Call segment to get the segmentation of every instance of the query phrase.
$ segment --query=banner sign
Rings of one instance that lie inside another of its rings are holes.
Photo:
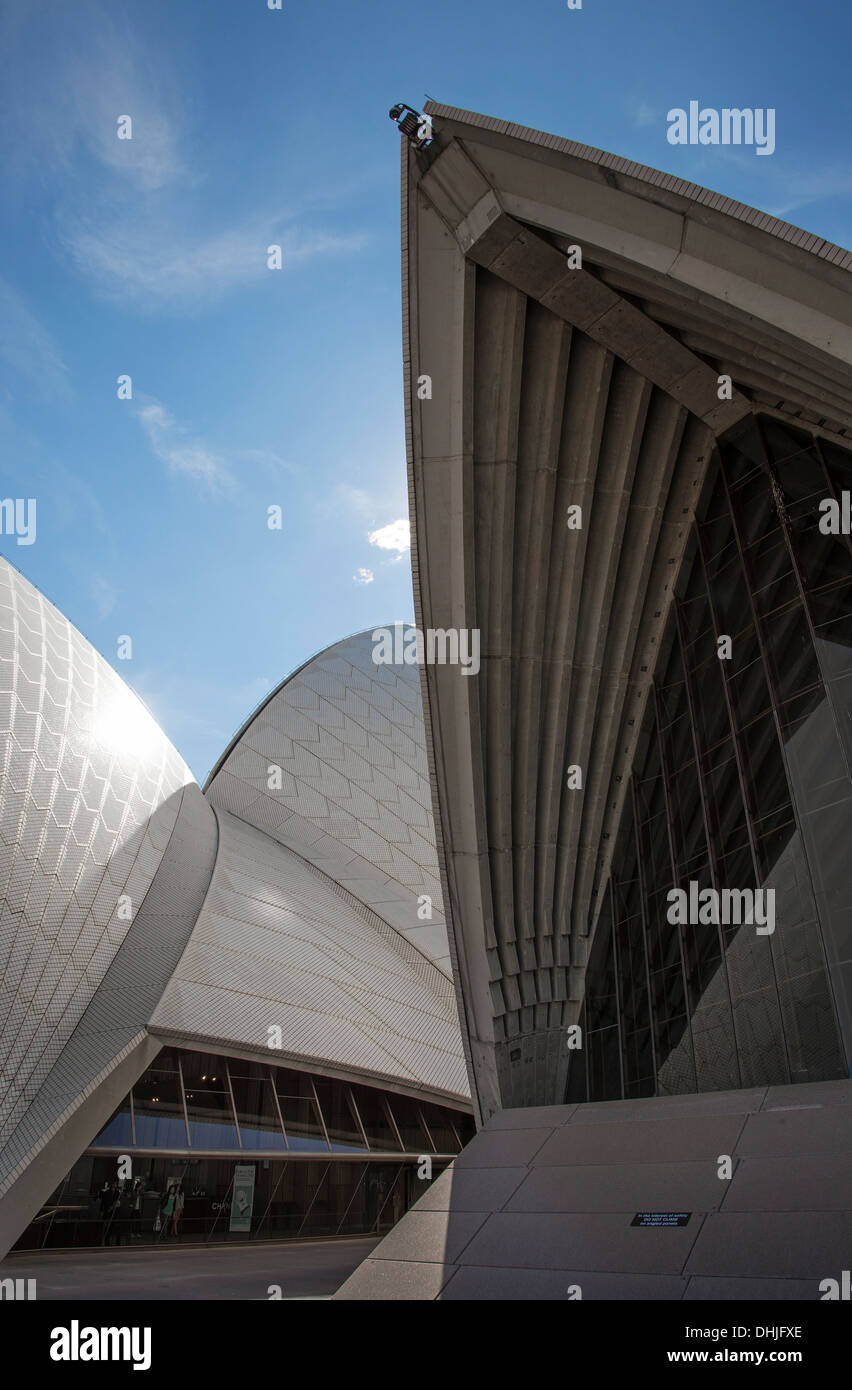
[[[255,1164],[236,1164],[235,1171],[229,1228],[230,1232],[250,1232],[251,1222],[254,1196],[255,1174]]]

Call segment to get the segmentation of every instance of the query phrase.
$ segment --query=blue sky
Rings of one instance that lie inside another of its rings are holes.
[[[849,246],[852,242],[850,15],[844,4],[813,0],[808,7],[760,0],[587,0],[573,12],[562,0],[431,0],[430,4],[284,0],[281,12],[261,0],[5,0],[0,16],[4,87],[0,119],[5,194],[0,211],[0,496],[37,497],[37,540],[29,547],[0,535],[0,550],[64,612],[140,694],[200,780],[262,695],[314,652],[354,630],[412,617],[400,347],[399,139],[386,114],[396,100],[421,107],[426,97],[561,134],[697,181]],[[706,106],[775,107],[776,151],[668,145],[666,112],[692,100]],[[283,270],[267,269],[266,247],[282,245]],[[117,377],[132,375],[133,400],[117,399]],[[133,637],[133,661],[117,660],[118,637]],[[132,116],[133,140],[117,140],[117,119]],[[267,529],[267,508],[282,507],[282,530]]]

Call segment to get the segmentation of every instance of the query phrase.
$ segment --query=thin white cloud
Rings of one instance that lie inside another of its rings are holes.
[[[377,511],[377,503],[365,490],[357,488],[347,483],[337,483],[334,489],[334,498],[350,511],[359,517],[370,522],[375,519]]]
[[[847,167],[838,166],[812,169],[792,174],[788,177],[782,177],[783,194],[778,202],[768,208],[771,214],[780,218],[786,217],[794,210],[825,199],[836,199],[852,195],[852,171]]]
[[[233,457],[239,462],[247,464],[250,468],[257,468],[277,478],[282,474],[294,475],[298,470],[294,465],[272,450],[263,448],[249,448],[235,451]]]
[[[107,6],[79,0],[59,17],[52,6],[31,5],[23,21],[2,31],[2,47],[7,93],[3,107],[4,142],[12,171],[21,174],[27,165],[57,173],[71,170],[82,154],[146,193],[186,175],[178,150],[177,128],[182,122],[182,104],[175,75],[158,47],[119,22]],[[118,139],[118,118],[129,114],[132,120],[132,139]],[[18,58],[37,48],[39,63],[18,62]]]
[[[755,159],[753,149],[728,146],[699,147],[690,151],[694,164],[690,177],[710,188],[727,193],[778,218],[785,219],[798,210],[826,199],[835,202],[852,197],[852,168],[840,165],[816,165],[804,167],[776,154],[772,158]],[[731,169],[747,181],[746,190],[731,185],[727,177]],[[836,238],[846,244],[843,233],[838,233]]]
[[[117,603],[117,595],[113,586],[99,575],[92,575],[89,585],[90,594],[95,604],[100,619],[104,619],[114,611]]]
[[[400,557],[405,552],[410,549],[410,525],[408,519],[399,519],[387,525],[369,533],[368,538],[369,544],[377,546],[380,550],[396,551]]]
[[[0,279],[0,355],[14,371],[37,383],[42,395],[67,397],[69,393],[68,370],[52,337],[29,307],[24,298],[4,280]]]
[[[358,569],[353,577],[354,582],[361,585],[365,585],[374,582],[375,576],[372,570],[363,567]]]
[[[214,494],[230,489],[235,482],[224,461],[202,443],[188,437],[185,428],[176,422],[167,410],[159,401],[149,399],[137,409],[137,416],[153,450],[173,474],[188,476],[199,482]]]
[[[359,234],[336,234],[315,224],[322,215],[308,197],[300,210],[273,205],[249,211],[240,222],[226,216],[212,231],[193,191],[206,179],[211,150],[192,120],[195,71],[181,72],[151,37],[150,26],[118,18],[98,0],[75,0],[58,23],[52,7],[28,0],[32,10],[16,24],[0,21],[0,57],[5,58],[5,96],[0,97],[0,147],[6,179],[49,182],[57,244],[98,295],[151,313],[214,302],[231,289],[273,279],[313,258],[358,251],[367,239]],[[282,271],[269,270],[266,249],[272,244],[282,247]],[[120,117],[132,121],[132,139],[118,139]],[[37,51],[38,65],[27,60]],[[310,215],[311,225],[296,222]]]
[[[128,301],[147,312],[213,303],[234,288],[265,281],[271,290],[280,274],[315,257],[360,251],[365,239],[360,235],[340,236],[289,229],[282,232],[260,218],[251,226],[227,229],[209,236],[199,236],[160,213],[146,217],[122,214],[114,219],[101,220],[87,217],[66,220],[59,237],[77,269],[101,295],[113,300]],[[270,270],[267,264],[267,247],[274,244],[282,247],[282,271]]]

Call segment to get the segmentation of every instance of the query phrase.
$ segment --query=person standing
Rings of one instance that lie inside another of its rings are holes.
[[[103,1207],[105,1222],[104,1245],[118,1244],[118,1224],[120,1197],[120,1191],[118,1181],[114,1179],[108,1190],[103,1196]]]
[[[132,1192],[130,1204],[130,1239],[141,1239],[141,1226],[143,1190],[142,1179],[136,1178]]]
[[[175,1192],[173,1217],[172,1220],[172,1233],[176,1238],[179,1233],[179,1226],[183,1213],[185,1199],[183,1185],[179,1183]]]
[[[100,1217],[103,1223],[102,1236],[102,1244],[106,1246],[109,1227],[109,1215],[112,1198],[111,1188],[109,1182],[105,1182],[104,1186],[98,1194],[98,1204]]]
[[[171,1225],[174,1211],[176,1190],[175,1184],[170,1184],[164,1195],[160,1210],[160,1218],[161,1222],[160,1233],[160,1238],[165,1238]]]

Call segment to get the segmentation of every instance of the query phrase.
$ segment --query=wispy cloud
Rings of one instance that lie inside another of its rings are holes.
[[[187,430],[177,422],[160,402],[148,397],[137,411],[137,416],[156,456],[162,460],[173,474],[187,476],[199,482],[212,493],[218,494],[233,487],[234,480],[223,459],[213,452],[203,443],[190,437]]]
[[[95,604],[100,620],[108,617],[116,607],[118,597],[113,586],[99,575],[92,575],[89,584],[90,594]]]
[[[316,196],[297,208],[269,202],[234,219],[229,202],[211,231],[209,197],[203,204],[197,193],[211,175],[208,148],[194,124],[192,70],[180,70],[157,45],[142,22],[134,28],[97,0],[76,0],[58,20],[54,6],[28,0],[29,10],[13,24],[0,13],[0,56],[5,57],[6,96],[0,100],[0,146],[7,178],[49,185],[56,244],[98,295],[148,313],[212,304],[229,291],[282,274],[314,258],[359,251],[367,238],[356,232],[339,234],[322,226],[323,214]],[[267,247],[282,247],[282,271],[268,269]],[[130,117],[132,139],[119,139],[119,120]],[[26,61],[37,51],[38,65]]]
[[[178,85],[161,52],[118,23],[110,8],[87,0],[77,0],[73,15],[58,15],[53,7],[31,3],[23,19],[2,29],[2,51],[7,78],[3,115],[5,142],[12,169],[18,172],[24,159],[54,173],[72,170],[82,155],[144,191],[156,190],[185,172],[178,151],[177,127],[183,116]],[[19,76],[15,54],[38,47],[39,61]],[[127,115],[132,117],[132,139],[118,139],[118,117]]]
[[[361,585],[366,585],[374,582],[375,576],[372,570],[362,567],[357,570],[353,577],[355,583]]]
[[[61,242],[78,270],[107,299],[128,301],[146,313],[211,304],[233,289],[266,280],[271,287],[276,276],[311,259],[331,254],[346,254],[360,250],[366,240],[358,234],[343,236],[293,229],[284,229],[259,216],[251,225],[227,229],[212,235],[199,235],[164,212],[145,215],[123,214],[105,221],[87,215],[66,220],[60,232]],[[267,247],[274,244],[282,247],[282,271],[270,270],[267,264]]]
[[[333,491],[333,497],[335,501],[360,518],[370,523],[374,522],[377,516],[378,502],[366,491],[346,483],[337,483]]]
[[[70,392],[68,370],[52,337],[29,307],[24,298],[4,280],[0,279],[0,354],[10,368],[36,384],[43,395],[67,397]]]
[[[236,461],[246,464],[249,468],[258,469],[271,476],[277,478],[284,474],[293,475],[298,472],[296,466],[272,450],[264,448],[248,448],[235,451],[233,455]]]
[[[696,146],[689,150],[691,167],[687,176],[709,188],[728,194],[779,218],[787,218],[798,210],[823,201],[839,204],[852,196],[852,168],[842,164],[803,164],[794,153],[777,153],[770,158],[754,159],[754,149],[730,146]]]
[[[779,193],[777,201],[771,200],[767,209],[772,215],[784,218],[795,210],[826,199],[836,199],[852,195],[852,170],[847,166],[831,166],[790,172],[785,175],[779,170],[781,176],[779,180],[783,192]]]

